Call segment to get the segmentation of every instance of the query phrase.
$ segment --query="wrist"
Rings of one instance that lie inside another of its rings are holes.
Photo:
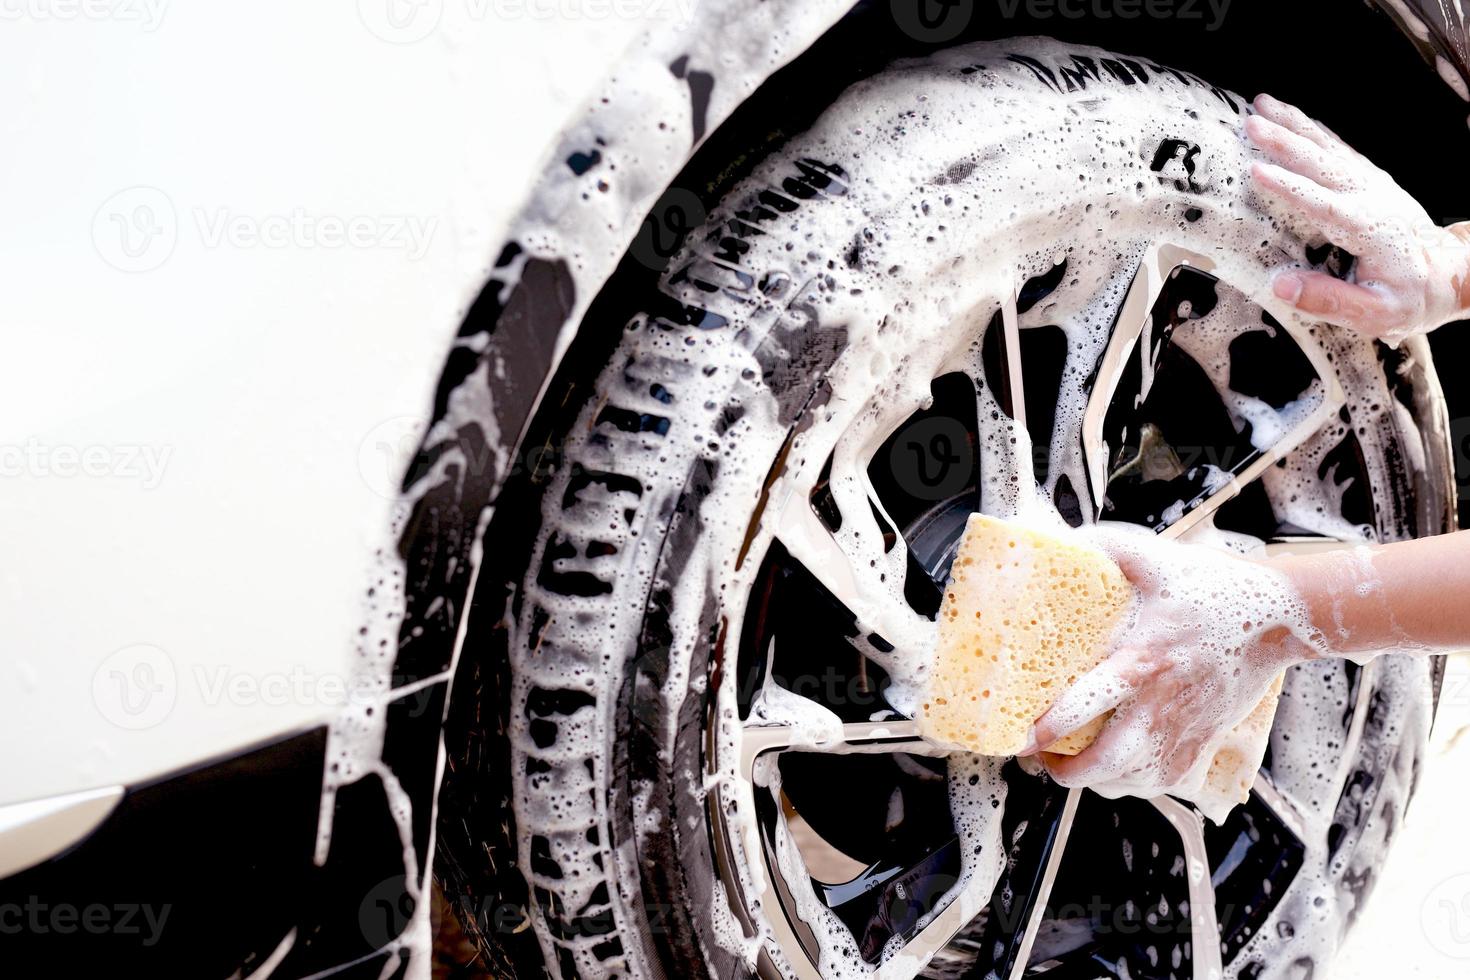
[[[1330,589],[1324,589],[1321,563],[1318,556],[1283,555],[1255,560],[1257,564],[1274,575],[1293,599],[1301,604],[1307,635],[1298,637],[1295,631],[1283,628],[1280,632],[1286,635],[1284,654],[1292,656],[1291,663],[1343,655],[1347,638],[1336,615],[1335,602]]]
[[[1452,280],[1458,302],[1457,318],[1470,318],[1470,222],[1463,222],[1449,227],[1445,230],[1458,244],[1458,263],[1453,263]]]

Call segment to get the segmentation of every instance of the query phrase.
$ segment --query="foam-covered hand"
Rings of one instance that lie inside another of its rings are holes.
[[[1462,225],[1453,231],[1436,225],[1420,204],[1384,172],[1326,128],[1291,106],[1262,94],[1245,126],[1247,138],[1267,158],[1252,165],[1254,185],[1298,220],[1357,257],[1348,282],[1306,267],[1278,270],[1271,286],[1275,295],[1311,318],[1356,329],[1392,343],[1466,316],[1470,303],[1470,248]]]
[[[1187,795],[1203,785],[1217,744],[1256,707],[1282,669],[1316,654],[1320,638],[1311,627],[1305,605],[1284,576],[1260,563],[1205,548],[1164,541],[1141,529],[1112,524],[1083,532],[1115,561],[1139,592],[1133,607],[1114,635],[1114,652],[1100,666],[1078,679],[1035,724],[1035,745],[1038,750],[1110,710],[1115,711],[1094,743],[1073,758],[1047,754],[1042,757],[1056,781],[1068,786],[1088,786],[1106,796],[1154,797],[1169,792]]]

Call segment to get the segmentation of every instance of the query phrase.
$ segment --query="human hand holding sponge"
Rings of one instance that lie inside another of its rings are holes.
[[[917,723],[926,739],[994,757],[1041,751],[1052,775],[1065,785],[1087,785],[1106,796],[1170,794],[1193,801],[1216,823],[1246,797],[1265,753],[1284,668],[1312,654],[1295,633],[1311,630],[1288,584],[1273,572],[1232,556],[1157,540],[1151,533],[1100,529],[1054,534],[974,514],[956,556],[940,615],[938,645]],[[1218,622],[1223,590],[1240,620]]]

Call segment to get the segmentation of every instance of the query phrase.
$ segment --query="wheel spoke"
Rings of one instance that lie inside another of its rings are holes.
[[[1272,466],[1310,438],[1337,413],[1341,405],[1325,402],[1303,422],[1266,451],[1257,453],[1249,464],[1194,501],[1187,502],[1184,515],[1160,532],[1163,537],[1178,537],[1207,519],[1240,493],[1247,486],[1259,478]]]
[[[1002,304],[999,313],[1001,319],[1002,337],[1007,386],[1006,393],[1008,402],[1009,414],[1016,424],[1018,431],[1025,432],[1027,423],[1024,379],[1016,296],[1013,292]]]
[[[948,917],[937,917],[921,940],[911,944],[910,953],[914,963],[939,956],[943,973],[976,975],[983,970],[987,976],[1022,977],[1048,910],[1081,799],[1081,790],[1068,790],[1018,772],[1007,778],[1010,788],[1000,831],[1005,854],[1001,856],[1002,872],[987,896],[979,894],[977,902]],[[978,909],[989,904],[985,916],[977,917]]]
[[[926,967],[937,953],[949,945],[952,940],[982,912],[991,899],[992,889],[982,887],[984,880],[978,880],[952,896],[947,905],[876,972],[876,980],[910,980]]]
[[[1002,484],[996,479],[983,480],[981,505],[983,512],[1002,517],[1012,517],[1029,495],[1029,485],[1035,478],[1032,447],[1027,422],[1024,378],[1016,297],[1013,292],[1003,303],[1000,311],[1007,405],[1011,419],[1009,427],[1015,443],[984,455],[1007,483]],[[991,439],[1000,439],[1004,431],[997,431]]]
[[[1345,741],[1334,785],[1341,791],[1344,787],[1358,753],[1368,717],[1376,675],[1379,665],[1375,659],[1362,667],[1359,676],[1353,715]]]
[[[1168,797],[1152,800],[1153,805],[1169,822],[1180,836],[1184,848],[1189,894],[1192,939],[1191,952],[1194,980],[1218,980],[1223,970],[1220,933],[1216,916],[1215,897],[1204,833],[1203,819],[1198,812]]]
[[[1068,791],[1062,814],[1055,831],[1048,843],[1045,868],[1038,889],[1031,899],[1031,906],[1024,932],[1009,975],[1010,980],[1020,980],[1024,977],[1039,929],[1048,912],[1048,904],[1070,835],[1081,793],[1080,789],[1073,789]]]
[[[1292,800],[1277,788],[1266,773],[1258,772],[1252,790],[1262,802],[1298,840],[1309,840],[1308,829],[1309,824],[1321,822],[1302,811]]]
[[[808,751],[843,753],[897,752],[943,758],[948,752],[919,737],[917,723],[906,719],[897,719],[892,721],[844,724],[832,726],[830,733],[815,733],[810,729],[784,724],[756,724],[744,726],[742,733],[741,772],[749,780],[753,780],[756,761],[766,753],[797,748]]]
[[[1098,367],[1096,380],[1084,417],[1082,434],[1088,479],[1095,502],[1106,500],[1109,486],[1109,448],[1103,435],[1107,417],[1127,368],[1137,357],[1141,387],[1137,395],[1140,402],[1148,395],[1154,380],[1154,358],[1168,338],[1154,336],[1154,310],[1175,268],[1188,267],[1207,273],[1214,267],[1209,258],[1169,245],[1157,245],[1148,250],[1121,306],[1111,338]],[[1321,402],[1269,447],[1252,451],[1242,464],[1224,471],[1224,478],[1209,484],[1192,499],[1181,501],[1181,515],[1164,527],[1162,514],[1159,528],[1168,536],[1178,536],[1209,517],[1279,461],[1311,438],[1341,410],[1346,398],[1327,355],[1314,340],[1287,318],[1281,325],[1309,362],[1322,386]]]
[[[873,513],[870,498],[861,491],[867,481],[857,475],[850,480],[832,480],[833,491],[842,514],[842,528],[836,532],[827,527],[812,507],[807,493],[798,488],[790,494],[779,513],[776,536],[788,553],[852,614],[862,632],[880,636],[899,651],[916,654],[928,648],[935,624],[914,610],[904,599],[904,577],[910,573],[906,546],[884,551],[882,532]]]
[[[1093,499],[1099,506],[1106,495],[1108,471],[1103,429],[1106,413],[1132,352],[1151,326],[1151,312],[1173,268],[1192,259],[1201,263],[1196,266],[1208,272],[1211,264],[1172,246],[1154,246],[1147,251],[1121,305],[1110,340],[1097,371],[1092,396],[1084,414],[1083,441],[1088,476]]]
[[[787,724],[756,724],[743,727],[739,779],[747,804],[755,808],[757,794],[764,792],[759,783],[758,769],[763,758],[784,751],[902,753],[939,757],[948,754],[919,738],[916,724],[904,718],[886,722],[856,723],[832,726],[827,733],[814,733],[811,729]],[[786,953],[796,976],[806,980],[821,980],[817,967],[819,949],[810,926],[796,913],[795,889],[811,886],[788,879],[774,853],[775,842],[769,834],[758,831],[759,840],[751,843],[762,856],[765,874],[761,900],[774,939]],[[973,902],[972,896],[956,896],[934,920],[947,922]],[[912,977],[918,970],[905,974],[891,961],[879,975],[885,977]],[[773,829],[773,833],[787,833],[784,826]],[[775,820],[784,825],[784,817],[776,813]]]
[[[1000,358],[1000,370],[991,374],[993,395],[994,405],[1014,420],[1021,430],[1026,428],[1026,381],[1020,362],[1020,315],[1016,310],[1016,294],[1012,293],[1001,302],[1001,308],[994,314],[999,323],[992,322],[991,329],[999,328],[997,353]],[[979,411],[987,411],[992,407],[990,401],[981,401]]]
[[[1001,303],[991,324],[956,367],[974,381],[976,415],[980,425],[978,453],[980,501],[981,512],[1000,517],[1014,516],[1017,505],[1016,488],[1034,479],[1026,412],[1025,389],[1016,294],[1012,292]]]

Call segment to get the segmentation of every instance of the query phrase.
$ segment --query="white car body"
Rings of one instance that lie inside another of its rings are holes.
[[[87,8],[38,3],[12,9],[0,41],[0,70],[7,92],[3,306],[10,351],[0,369],[0,532],[7,554],[1,616],[10,636],[0,707],[13,748],[0,763],[0,805],[140,781],[329,719],[346,700],[373,550],[390,546],[389,504],[420,434],[446,349],[555,133],[648,19],[678,12],[645,3],[630,17],[569,18],[474,4],[253,5],[232,13],[160,3]]]

